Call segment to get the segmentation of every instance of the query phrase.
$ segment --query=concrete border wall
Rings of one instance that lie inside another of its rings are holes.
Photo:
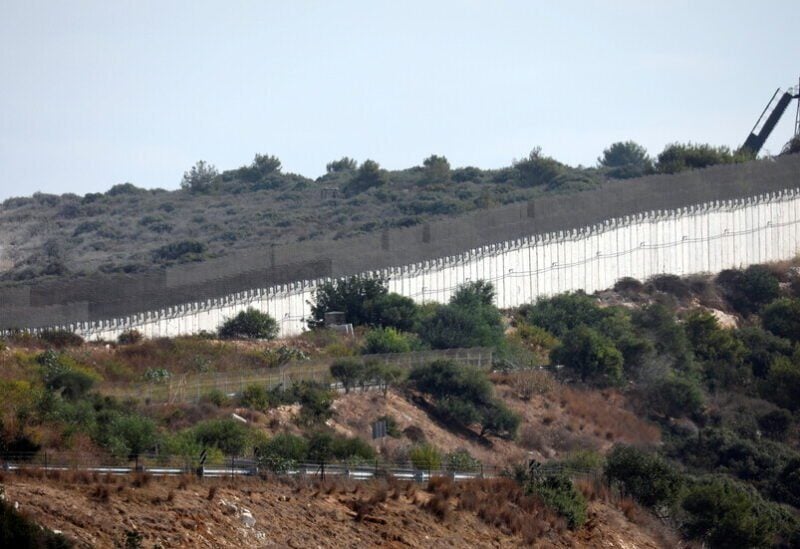
[[[762,160],[739,165],[720,166],[674,175],[661,175],[632,180],[609,182],[597,189],[569,195],[552,195],[534,200],[476,212],[405,229],[389,230],[345,240],[304,242],[289,246],[271,246],[196,264],[182,265],[146,274],[93,276],[80,279],[0,288],[0,328],[42,327],[54,324],[53,310],[69,311],[72,323],[127,317],[141,312],[173,308],[187,303],[229,299],[229,295],[257,288],[277,288],[301,281],[343,276],[444,258],[494,243],[580,228],[649,211],[675,210],[717,200],[734,200],[800,187],[800,154],[772,160]]]
[[[643,280],[655,275],[667,273],[682,275],[741,267],[753,264],[794,258],[800,251],[800,192],[799,188],[749,198],[705,203],[690,207],[614,218],[579,229],[535,235],[472,249],[460,254],[361,274],[387,276],[390,290],[412,298],[418,302],[446,302],[461,283],[478,280],[492,281],[497,291],[497,305],[503,309],[534,301],[539,297],[580,289],[591,292],[610,287],[620,278],[631,277]],[[318,279],[231,294],[220,299],[212,299],[100,322],[86,322],[61,326],[91,340],[112,340],[126,330],[137,329],[147,337],[170,337],[214,330],[226,319],[251,306],[279,320],[283,337],[304,331],[314,291],[326,279]]]

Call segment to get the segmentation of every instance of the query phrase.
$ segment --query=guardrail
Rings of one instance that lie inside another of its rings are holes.
[[[468,467],[419,467],[409,463],[364,460],[320,462],[296,462],[284,460],[271,464],[266,460],[260,461],[252,457],[230,457],[204,461],[195,456],[145,455],[129,461],[106,456],[87,454],[41,452],[29,453],[7,454],[0,456],[0,467],[7,472],[41,471],[45,473],[68,472],[81,472],[101,475],[119,475],[146,474],[154,476],[178,476],[187,474],[213,478],[226,477],[253,477],[268,475],[303,478],[338,478],[363,481],[381,478],[389,478],[419,482],[424,482],[433,477],[447,477],[457,481],[487,478],[495,478],[509,474],[508,469],[478,463]],[[537,474],[547,475],[563,473],[573,476],[592,475],[594,471],[558,464],[542,464],[535,469]]]

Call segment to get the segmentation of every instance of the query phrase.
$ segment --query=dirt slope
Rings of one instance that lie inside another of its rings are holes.
[[[47,528],[59,530],[85,547],[110,547],[124,542],[127,532],[138,532],[142,547],[439,547],[511,547],[530,545],[503,525],[497,526],[479,518],[477,513],[457,509],[457,503],[452,501],[453,512],[441,520],[425,508],[431,496],[425,489],[400,485],[392,486],[328,484],[321,488],[308,484],[296,484],[277,481],[237,481],[235,485],[222,481],[192,481],[183,487],[178,479],[154,479],[144,486],[135,487],[130,479],[76,478],[53,480],[7,476],[4,480],[8,500],[19,503],[20,510]],[[531,543],[536,547],[571,547],[648,548],[667,547],[670,542],[628,520],[623,512],[597,500],[590,504],[589,521],[580,531],[571,532],[558,522],[547,524]],[[361,518],[354,510],[363,501],[376,501]]]

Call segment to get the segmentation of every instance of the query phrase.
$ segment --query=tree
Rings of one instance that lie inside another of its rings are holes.
[[[623,357],[621,353],[608,338],[585,325],[581,325],[567,333],[562,339],[562,345],[551,351],[551,363],[560,364],[566,369],[578,375],[582,381],[601,386],[618,385],[622,380]]]
[[[374,324],[377,305],[377,301],[388,293],[385,279],[381,277],[360,277],[355,276],[345,279],[339,279],[324,283],[316,289],[314,296],[314,302],[311,306],[312,319],[309,323],[310,327],[322,326],[326,312],[344,312],[346,321],[354,325]]]
[[[364,363],[358,359],[346,358],[335,360],[330,367],[331,376],[340,383],[347,394],[353,388],[357,386],[363,381],[366,370]]]
[[[203,193],[209,191],[214,181],[217,177],[218,173],[215,166],[200,159],[197,163],[184,173],[181,183],[181,188],[196,193]]]
[[[632,141],[616,142],[603,151],[603,155],[598,159],[598,163],[608,176],[617,179],[624,179],[638,177],[651,173],[653,167],[652,162],[645,148],[638,144]]]
[[[431,315],[421,321],[418,333],[421,339],[436,349],[476,347],[498,347],[503,343],[504,329],[500,312],[492,303],[494,296],[493,286],[489,283],[480,281],[462,285],[452,297],[448,305],[436,307]]]
[[[219,327],[219,336],[224,339],[274,339],[277,335],[279,330],[277,322],[270,315],[261,312],[253,308],[249,308],[239,313],[234,317],[227,320]]]
[[[364,313],[366,317],[370,319],[370,323],[375,326],[390,327],[402,331],[411,331],[415,326],[417,322],[419,310],[416,304],[412,299],[396,293],[387,293],[368,300],[364,304]]]
[[[387,183],[388,179],[386,172],[382,169],[378,163],[372,160],[365,160],[355,173],[354,177],[343,187],[342,191],[348,196],[353,196],[374,187],[382,186]]]
[[[124,448],[128,456],[128,459],[137,459],[143,453],[153,450],[157,441],[156,427],[152,420],[148,418],[136,415],[122,415],[115,418],[109,428],[109,432],[111,437],[114,441],[121,442],[123,446],[120,446],[112,441],[112,447],[120,448]]]
[[[430,184],[439,184],[449,182],[450,178],[450,164],[445,156],[432,155],[423,161],[425,181]]]
[[[333,161],[329,162],[326,166],[326,172],[329,174],[343,172],[351,172],[357,170],[357,162],[353,159],[345,156],[338,160]]]
[[[232,419],[222,419],[208,420],[197,424],[194,428],[194,432],[195,440],[204,447],[213,447],[218,449],[227,455],[241,455],[244,451],[248,441],[248,428],[241,423]]]
[[[676,470],[659,456],[627,445],[615,445],[606,460],[605,475],[611,482],[617,482],[624,488],[625,492],[629,494],[641,504],[650,508],[662,508],[671,506],[679,497],[682,484],[681,476]]]
[[[264,155],[256,153],[251,167],[261,178],[274,173],[279,173],[281,170],[281,162],[278,157],[264,154]]]
[[[790,340],[796,342],[800,342],[800,298],[781,298],[774,301],[764,308],[761,315],[762,323],[766,329],[776,335]]]
[[[518,184],[524,187],[531,187],[549,184],[565,171],[565,166],[559,162],[550,157],[543,155],[540,147],[535,147],[527,157],[519,161],[514,162],[513,166]]]

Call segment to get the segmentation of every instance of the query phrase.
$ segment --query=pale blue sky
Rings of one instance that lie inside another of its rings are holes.
[[[800,1],[700,1],[306,1],[70,1],[0,0],[0,198],[43,192],[97,192],[127,180],[143,187],[177,188],[184,169],[204,158],[223,170],[249,163],[256,152],[279,155],[286,170],[316,178],[328,161],[346,155],[362,160],[371,157],[390,169],[415,166],[431,153],[445,154],[455,166],[503,167],[539,144],[545,153],[572,164],[593,165],[604,147],[617,140],[635,139],[655,154],[675,139],[739,146],[775,88],[794,85],[800,73]],[[794,105],[765,148],[777,153],[793,131]]]

